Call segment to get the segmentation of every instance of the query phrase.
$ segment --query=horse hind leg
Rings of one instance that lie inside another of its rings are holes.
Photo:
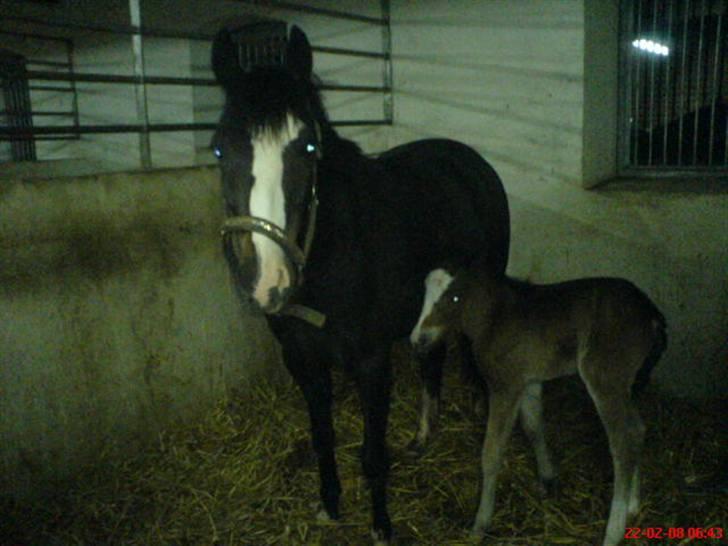
[[[614,473],[613,493],[603,546],[616,546],[624,537],[628,514],[637,513],[639,498],[639,459],[644,438],[644,425],[634,404],[629,395],[630,387],[627,381],[608,382],[603,379],[586,377],[582,374],[607,433],[613,463]]]
[[[526,387],[520,408],[520,419],[521,425],[535,451],[539,478],[543,489],[548,492],[554,491],[556,484],[557,473],[552,461],[545,438],[542,397],[542,383],[531,383]]]
[[[419,456],[423,453],[436,426],[439,417],[440,397],[443,364],[446,356],[446,344],[440,344],[424,355],[418,354],[416,358],[420,366],[420,373],[423,384],[420,403],[420,411],[417,430],[415,436],[408,446],[407,450]]]

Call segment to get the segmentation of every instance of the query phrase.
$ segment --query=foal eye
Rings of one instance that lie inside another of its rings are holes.
[[[222,152],[220,148],[219,147],[215,147],[213,150],[214,155],[219,159],[222,157]]]
[[[306,144],[305,150],[308,154],[312,154],[316,152],[317,149],[315,144],[311,143],[307,143],[309,144]]]
[[[453,303],[455,303],[459,302],[460,298],[458,297],[460,296],[454,295],[451,299]]]

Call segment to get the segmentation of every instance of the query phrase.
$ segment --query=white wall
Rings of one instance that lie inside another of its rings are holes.
[[[454,138],[470,144],[492,163],[506,185],[512,216],[512,240],[509,273],[538,282],[552,282],[580,276],[610,275],[628,277],[644,289],[665,312],[669,326],[669,348],[654,375],[656,385],[665,393],[696,396],[722,396],[728,387],[728,373],[725,334],[728,330],[728,275],[728,192],[725,185],[689,180],[644,180],[623,182],[592,191],[582,189],[614,175],[617,87],[616,40],[617,1],[564,0],[560,1],[510,0],[483,2],[424,0],[393,2],[394,69],[396,123],[389,135],[390,145],[418,138],[437,136]]]

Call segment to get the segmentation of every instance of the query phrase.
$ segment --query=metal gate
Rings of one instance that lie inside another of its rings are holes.
[[[21,56],[5,50],[0,50],[0,84],[2,91],[0,98],[0,116],[6,120],[2,123],[17,130],[32,128],[32,118],[26,66],[26,60]],[[27,161],[36,159],[35,144],[33,140],[18,140],[10,142],[8,158],[15,161]]]
[[[73,48],[72,40],[56,36],[55,32],[67,33],[132,36],[133,75],[73,70],[73,56],[69,53],[69,63],[48,62],[42,59],[29,59],[28,64],[54,68],[63,67],[62,71],[37,69],[32,66],[25,72],[25,81],[30,83],[30,90],[74,90],[73,112],[46,112],[33,109],[28,96],[26,117],[30,122],[21,124],[13,123],[11,114],[11,122],[3,121],[0,125],[0,141],[11,142],[14,147],[33,147],[36,141],[51,139],[78,139],[83,135],[138,133],[139,137],[139,153],[141,168],[153,167],[150,139],[151,134],[215,130],[217,122],[191,122],[157,123],[150,121],[147,92],[150,86],[217,87],[217,82],[212,78],[178,77],[150,75],[145,71],[144,44],[146,38],[210,42],[214,36],[200,33],[157,30],[142,24],[141,0],[128,0],[130,24],[96,24],[87,20],[62,22],[45,17],[6,15],[0,16],[0,35],[12,35],[22,40],[29,39],[66,42]],[[349,21],[381,29],[381,50],[364,50],[313,45],[314,52],[354,59],[371,59],[382,62],[381,79],[373,85],[351,84],[319,84],[319,90],[326,91],[382,95],[382,116],[376,117],[332,120],[332,125],[345,127],[362,126],[391,125],[393,121],[391,44],[389,0],[378,0],[379,16],[368,16],[332,9],[326,9],[307,5],[301,2],[290,2],[279,0],[237,0],[242,7],[241,16],[246,14],[244,6],[248,5],[252,14],[263,11],[268,19],[268,13],[291,12]],[[137,119],[130,123],[99,123],[79,122],[78,105],[75,99],[77,83],[100,83],[112,86],[134,87]],[[48,124],[30,123],[35,115],[72,116],[73,124]],[[69,88],[58,87],[59,83],[69,84]],[[20,31],[15,26],[32,29]],[[2,24],[8,25],[11,29],[1,28]],[[4,110],[13,109],[6,104]]]
[[[726,63],[727,10],[728,0],[622,0],[622,12],[620,78],[621,82],[620,165],[621,174],[724,173],[728,171],[728,128],[726,122],[728,110],[728,67]]]

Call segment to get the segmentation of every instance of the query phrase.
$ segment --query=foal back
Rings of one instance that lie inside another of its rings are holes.
[[[509,280],[507,290],[503,296],[493,337],[489,341],[491,359],[508,360],[513,373],[519,373],[525,381],[543,381],[578,372],[587,383],[596,382],[615,388],[628,388],[636,381],[641,386],[645,383],[650,369],[656,360],[650,355],[662,353],[665,343],[665,321],[663,315],[645,294],[627,280],[616,278],[588,278],[547,285],[531,285]]]

